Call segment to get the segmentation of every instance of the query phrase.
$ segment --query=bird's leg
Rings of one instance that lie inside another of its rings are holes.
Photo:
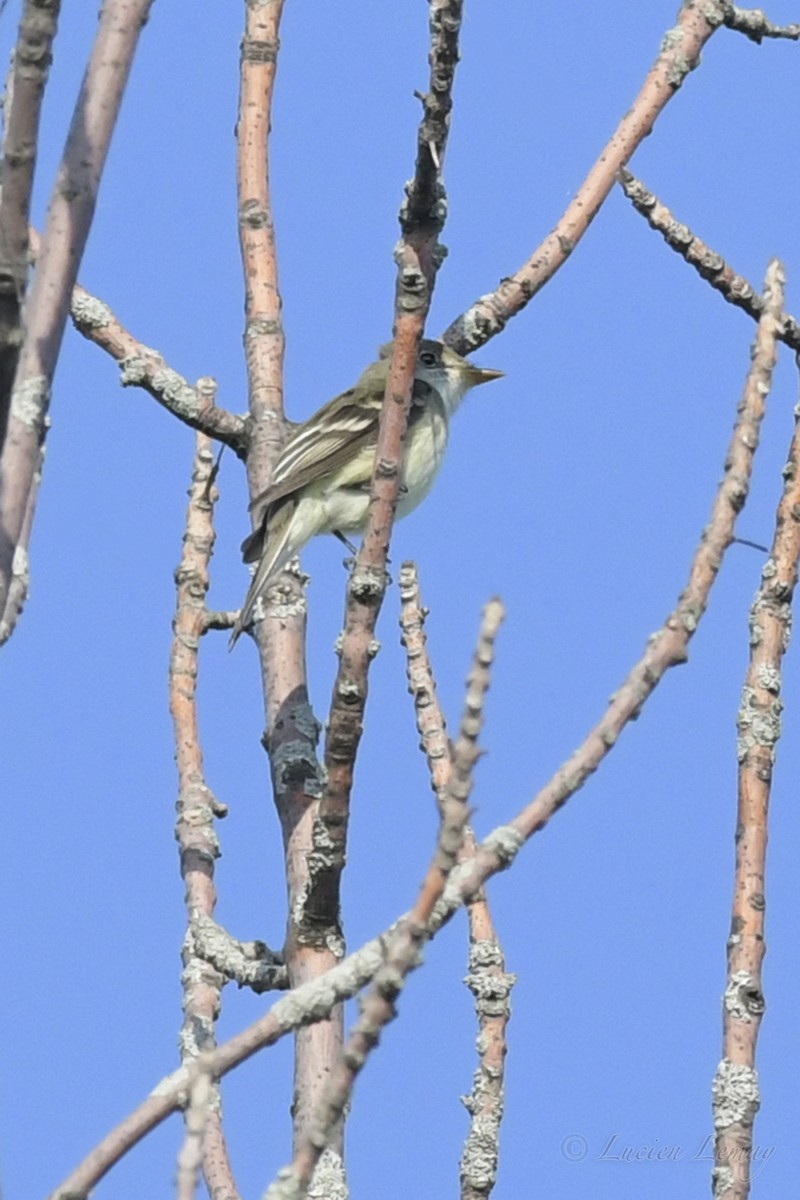
[[[351,554],[355,555],[357,553],[357,549],[351,541],[339,530],[333,530],[334,536],[344,544]]]
[[[332,530],[334,536],[344,544],[352,556],[357,555],[357,547],[350,542],[340,530]],[[387,565],[389,565],[391,560],[387,557]],[[348,566],[349,560],[345,560],[345,565]]]
[[[219,452],[210,472],[203,494],[203,499],[206,504],[210,503],[211,491],[219,472],[222,455],[226,447],[224,442],[220,447]]]

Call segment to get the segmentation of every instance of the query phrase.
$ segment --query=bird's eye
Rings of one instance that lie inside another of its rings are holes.
[[[436,357],[434,353],[429,351],[425,351],[420,354],[420,360],[425,366],[431,367],[435,365],[436,361]]]

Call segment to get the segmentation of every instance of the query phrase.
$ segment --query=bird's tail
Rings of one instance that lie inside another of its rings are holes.
[[[271,515],[263,535],[258,532],[250,535],[243,545],[244,549],[255,544],[254,539],[261,536],[263,540],[263,550],[239,614],[233,626],[228,649],[232,649],[242,632],[251,624],[256,603],[264,593],[271,579],[280,572],[297,549],[291,540],[292,520],[294,505],[290,503],[282,506]],[[248,551],[245,549],[245,561],[248,561]]]

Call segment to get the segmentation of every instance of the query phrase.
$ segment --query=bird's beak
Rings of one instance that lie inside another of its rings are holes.
[[[468,363],[466,373],[469,384],[472,387],[504,377],[505,372],[493,369],[479,367]]]

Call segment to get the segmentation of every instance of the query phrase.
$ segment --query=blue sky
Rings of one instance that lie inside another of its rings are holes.
[[[5,1050],[0,1171],[7,1200],[43,1195],[176,1064],[183,902],[173,833],[175,785],[165,677],[193,435],[142,393],[120,390],[114,364],[69,330],[57,374],[45,474],[32,548],[32,597],[4,657],[2,711],[7,853],[0,891],[6,922]],[[444,472],[427,503],[396,530],[391,559],[418,561],[440,697],[454,729],[482,603],[495,593],[506,603],[473,802],[479,835],[516,812],[582,738],[678,595],[713,497],[749,358],[752,322],[720,299],[614,193],[563,271],[476,359],[507,377],[470,397],[458,415]],[[527,1195],[659,1200],[709,1188],[710,1084],[718,1059],[735,822],[735,719],[747,651],[747,617],[763,556],[732,547],[686,666],[670,674],[601,769],[489,892],[509,969],[516,974],[497,1200]],[[391,331],[396,213],[413,162],[418,101],[427,79],[425,6],[297,1],[287,4],[274,119],[273,175],[286,329],[288,414],[298,420],[350,383]],[[112,149],[80,280],[184,376],[214,375],[222,405],[246,408],[233,164],[241,7],[158,0],[144,32]],[[446,178],[449,195],[448,249],[428,326],[432,335],[526,258],[558,217],[636,92],[675,14],[675,0],[644,5],[467,0]],[[785,261],[794,312],[800,257],[796,204],[796,45],[755,45],[721,30],[630,166],[676,213],[758,287],[771,254]],[[464,921],[456,920],[430,947],[356,1092],[347,1145],[353,1195],[453,1194],[467,1119],[457,1099],[472,1083],[475,1025],[467,989]],[[429,855],[436,819],[404,680],[396,586],[385,601],[353,805],[343,912],[352,949],[409,906]],[[231,811],[220,831],[219,919],[238,936],[280,943],[284,920],[280,841],[267,784],[255,650],[246,638],[231,656],[222,635],[206,639],[201,660],[201,717],[209,783]],[[789,1194],[798,1115],[795,928],[800,678],[792,646],[784,670],[785,725],[772,796],[758,1147],[770,1153],[753,1195]],[[223,1094],[233,1161],[243,1195],[256,1196],[289,1157],[290,1045],[262,1054],[226,1081]],[[95,23],[92,5],[65,6],[45,112],[36,213],[40,223]],[[310,687],[320,719],[329,701],[345,582],[340,545],[323,539],[308,549]],[[794,367],[782,351],[741,536],[769,542],[796,400]],[[231,454],[223,462],[211,605],[236,608],[247,586],[237,547],[247,528],[244,476]],[[96,1189],[102,1200],[170,1189],[182,1129],[173,1117]],[[229,1036],[264,1010],[265,999],[226,990],[220,1032]],[[672,1151],[668,1162],[615,1162],[623,1146]],[[0,22],[4,47],[13,42],[19,5],[9,4]],[[770,5],[773,21],[797,18],[789,2]],[[586,1145],[579,1163],[564,1150]]]

